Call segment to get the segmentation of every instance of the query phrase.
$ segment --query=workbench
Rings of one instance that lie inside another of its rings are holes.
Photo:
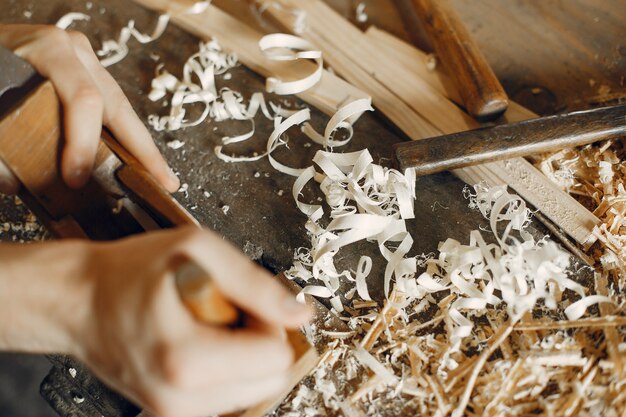
[[[512,99],[542,115],[609,104],[626,99],[626,45],[625,40],[626,3],[620,0],[602,1],[587,0],[528,2],[497,0],[472,1],[452,0],[453,4],[476,39]],[[293,178],[275,171],[266,159],[257,162],[225,163],[216,157],[213,150],[223,136],[239,134],[248,127],[234,122],[216,123],[205,121],[202,125],[175,132],[152,132],[157,144],[187,187],[175,196],[203,225],[218,232],[272,272],[277,273],[291,267],[294,250],[308,244],[304,217],[295,206],[291,193]],[[412,253],[428,253],[436,250],[439,242],[449,238],[466,241],[469,232],[487,224],[478,211],[470,209],[462,191],[465,184],[449,173],[417,178],[416,219],[408,225],[416,239]],[[0,5],[0,23],[52,23],[69,11],[83,12],[92,16],[91,22],[76,22],[71,28],[87,34],[96,50],[103,40],[116,38],[120,29],[132,18],[140,30],[151,31],[157,16],[125,0],[84,0],[33,2],[22,0],[4,0]],[[179,74],[186,59],[197,50],[198,40],[171,24],[159,40],[144,46],[132,41],[129,56],[109,69],[144,122],[150,114],[163,114],[165,109],[147,98],[156,66],[162,62],[170,73]],[[106,389],[83,368],[69,358],[53,357],[55,366],[42,386],[43,394],[61,415],[133,416],[137,410]],[[355,126],[355,139],[340,151],[347,152],[368,148],[377,163],[389,165],[392,144],[406,139],[380,114],[364,114]],[[393,0],[364,1],[369,19],[361,27],[373,24],[408,40]],[[290,133],[290,150],[276,151],[276,158],[290,166],[307,167],[319,146],[305,146],[306,138]],[[242,66],[231,70],[232,78],[221,82],[246,96],[264,89],[264,80]],[[213,3],[262,31],[272,31],[271,26],[251,13],[245,0],[221,0]],[[256,140],[231,148],[234,153],[248,154],[261,151],[273,127],[271,121],[257,123]],[[333,7],[354,21],[356,1],[328,0]],[[382,299],[382,283],[375,269],[370,276],[370,290],[377,299]],[[320,131],[328,118],[312,108],[313,125]],[[357,245],[341,254],[343,258],[353,259],[366,249]],[[1,211],[14,219],[22,208],[11,208],[7,199]],[[530,230],[537,236],[548,233],[542,224],[534,222]],[[176,139],[185,143],[181,149],[171,149],[165,144]],[[288,106],[302,105],[297,99],[287,98]],[[2,235],[2,240],[11,240],[10,231]],[[79,369],[75,377],[68,372],[69,368]]]

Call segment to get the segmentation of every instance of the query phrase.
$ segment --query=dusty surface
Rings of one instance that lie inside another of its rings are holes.
[[[479,3],[454,0],[454,4],[468,24],[510,95],[540,113],[551,113],[566,108],[577,108],[618,99],[624,95],[624,74],[626,46],[618,31],[623,25],[623,1],[567,2],[554,1],[528,4],[491,0]],[[223,135],[237,132],[248,127],[230,123],[214,124],[206,122],[199,126],[174,133],[154,133],[155,140],[189,189],[188,195],[178,192],[177,197],[204,225],[217,231],[274,272],[283,270],[290,266],[294,249],[307,243],[303,226],[306,219],[297,211],[290,194],[293,179],[277,172],[265,161],[251,163],[227,164],[214,157],[213,148]],[[38,2],[25,0],[3,0],[0,4],[0,22],[52,23],[69,11],[79,11],[92,15],[92,23],[76,23],[74,29],[84,31],[97,49],[103,40],[117,37],[118,31],[132,17],[140,30],[151,31],[156,16],[124,0],[97,1],[87,2],[83,0]],[[416,239],[414,253],[431,252],[441,240],[450,237],[465,241],[468,232],[484,223],[480,215],[469,210],[461,192],[463,184],[449,173],[418,179],[417,219],[410,226]],[[179,74],[184,60],[197,49],[197,39],[171,26],[157,43],[144,46],[132,41],[130,56],[110,70],[130,99],[142,119],[153,113],[163,114],[163,108],[147,99],[151,78],[158,63],[162,62],[171,73]],[[342,151],[368,148],[376,160],[384,163],[392,144],[403,139],[381,119],[374,115],[365,115],[355,127],[355,141]],[[377,1],[365,1],[370,22],[406,37],[390,0]],[[290,151],[281,150],[275,157],[290,166],[306,167],[317,147],[305,147],[306,141],[294,132],[290,137]],[[232,80],[220,82],[242,92],[246,96],[263,89],[263,80],[240,66],[232,71]],[[257,138],[248,146],[233,147],[231,152],[248,153],[262,149],[272,126],[259,120]],[[0,211],[6,222],[18,223],[23,211],[5,200]],[[232,0],[230,6],[239,16],[252,22],[243,1]],[[2,240],[16,240],[33,238],[10,226]],[[332,4],[350,16],[357,2],[333,0]],[[174,139],[186,142],[180,150],[167,149],[166,143]],[[314,121],[318,128],[325,123],[326,117],[314,111]],[[380,289],[380,282],[373,272],[370,287]],[[356,254],[344,253],[346,259]]]

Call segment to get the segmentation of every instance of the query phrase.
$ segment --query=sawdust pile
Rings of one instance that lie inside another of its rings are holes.
[[[602,271],[621,293],[626,289],[626,192],[625,188],[626,176],[626,145],[624,140],[617,140],[598,143],[582,147],[564,150],[556,153],[543,155],[535,162],[536,166],[549,178],[574,197],[598,217],[603,222],[595,230],[584,250],[596,260],[598,269]]]
[[[16,196],[7,196],[0,194],[0,242],[11,242],[22,243],[36,241],[48,240],[50,236],[48,232],[40,222],[36,218],[34,214],[28,210],[21,200]]]
[[[478,231],[471,232],[468,245],[448,239],[434,256],[423,256],[417,260],[423,274],[417,278],[420,295],[409,295],[396,286],[383,308],[355,299],[342,314],[351,331],[338,333],[316,328],[317,334],[331,339],[317,369],[298,386],[274,413],[278,416],[370,415],[383,416],[411,415],[456,416],[622,416],[626,407],[626,331],[625,298],[606,277],[589,269],[586,282],[572,281],[570,271],[579,267],[571,264],[570,256],[549,239],[536,241],[526,234],[529,212],[522,202],[502,188],[488,189],[478,184],[470,197],[472,205],[490,219],[496,244],[486,244]]]

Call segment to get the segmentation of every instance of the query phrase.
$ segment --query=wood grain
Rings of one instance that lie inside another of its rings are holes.
[[[369,40],[383,49],[390,49],[395,51],[394,58],[397,63],[408,68],[412,68],[418,76],[422,78],[442,95],[462,107],[463,103],[460,94],[451,79],[439,65],[431,70],[427,68],[428,55],[419,49],[386,31],[374,26],[370,26],[365,33]],[[502,122],[508,123],[530,119],[538,116],[537,114],[523,107],[514,101],[510,101],[508,108],[502,118]],[[423,65],[415,65],[415,62],[419,62]]]
[[[468,113],[479,120],[493,120],[506,111],[508,104],[508,98],[496,76],[470,33],[454,10],[446,0],[412,0],[412,4],[421,22],[422,27],[425,28],[439,60],[461,94],[462,100]]]
[[[600,105],[615,104],[626,96],[625,72],[626,64],[626,46],[623,40],[623,23],[626,18],[626,10],[623,0],[557,0],[522,2],[512,2],[508,0],[484,0],[480,1],[448,0],[473,36],[511,99],[542,115],[565,111],[573,111]],[[393,22],[379,20],[374,23],[386,31],[400,35]],[[406,17],[417,20],[417,16]],[[404,12],[414,15],[410,10]],[[412,0],[395,0],[407,2]]]

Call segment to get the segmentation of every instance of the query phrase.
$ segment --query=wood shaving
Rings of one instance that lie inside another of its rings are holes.
[[[394,289],[383,308],[371,303],[365,310],[347,309],[342,315],[353,331],[347,334],[323,333],[332,339],[329,352],[318,368],[298,386],[276,411],[276,415],[379,415],[495,416],[524,415],[617,416],[626,406],[626,368],[607,358],[607,342],[600,337],[605,327],[616,329],[620,346],[626,346],[626,316],[578,318],[598,303],[609,302],[622,312],[626,304],[622,294],[598,295],[569,277],[570,255],[549,239],[534,240],[527,230],[531,213],[524,201],[503,187],[488,188],[478,184],[469,195],[473,207],[481,211],[490,221],[493,243],[488,244],[478,231],[472,232],[467,245],[449,239],[441,244],[437,255],[420,257],[421,269],[396,279]],[[359,156],[333,155],[336,165],[320,164],[327,168],[321,175],[310,170],[293,185],[295,202],[308,217],[307,228],[313,237],[312,248],[298,250],[290,276],[304,280],[326,297],[333,297],[333,278],[355,281],[347,271],[324,277],[322,267],[315,267],[320,247],[315,236],[329,232],[319,224],[322,206],[305,204],[298,199],[304,184],[314,178],[328,185],[329,172],[349,182]],[[346,204],[363,209],[356,198],[344,196],[348,187],[344,184],[341,199],[326,198],[329,208],[341,207],[337,214],[352,215]],[[356,270],[365,270],[368,262],[361,259]],[[341,234],[321,242],[340,240]],[[530,315],[543,317],[537,324]],[[362,288],[358,295],[367,302]]]
[[[556,153],[542,155],[535,160],[535,165],[550,179],[580,202],[601,219],[602,224],[595,228],[587,246],[583,248],[597,263],[596,265],[603,273],[608,274],[613,291],[626,291],[626,188],[626,147],[623,139],[611,142],[602,142],[582,147],[564,150]]]
[[[130,20],[126,27],[122,28],[117,40],[107,40],[103,41],[101,49],[96,52],[101,59],[100,62],[104,67],[108,67],[122,61],[127,55],[129,51],[128,42],[132,37],[142,44],[146,44],[159,38],[165,30],[169,21],[169,15],[160,15],[154,30],[151,35],[144,34],[136,29],[134,20]]]
[[[300,59],[310,59],[315,61],[317,65],[317,69],[311,74],[303,79],[286,81],[278,79],[274,77],[268,77],[266,81],[266,90],[271,93],[282,95],[298,94],[311,88],[317,84],[321,79],[323,71],[323,61],[321,51],[317,50],[311,43],[299,37],[287,34],[275,33],[263,37],[259,42],[259,46],[266,58],[276,61],[294,61]]]
[[[365,11],[366,5],[366,4],[362,2],[357,5],[355,9],[355,13],[356,21],[360,23],[364,23],[367,22],[369,17]]]
[[[90,16],[83,13],[74,12],[70,12],[61,17],[56,23],[56,27],[64,30],[68,28],[76,21],[88,21],[92,18]]]

